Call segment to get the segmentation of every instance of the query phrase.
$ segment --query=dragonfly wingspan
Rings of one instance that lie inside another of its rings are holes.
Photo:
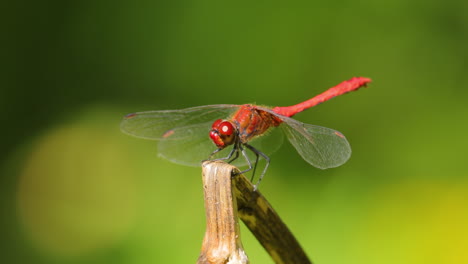
[[[199,166],[201,161],[207,158],[216,148],[209,138],[208,134],[214,120],[221,118],[229,118],[235,111],[239,109],[239,105],[210,105],[176,110],[151,111],[134,113],[125,116],[121,123],[121,130],[125,133],[137,137],[161,141],[158,145],[158,151],[159,155],[175,163],[191,166]],[[319,126],[305,124],[293,119],[278,114],[267,108],[257,107],[274,115],[284,122],[281,126],[292,144],[306,161],[316,167],[323,169],[340,166],[348,160],[351,154],[351,149],[345,137],[339,131]],[[260,149],[266,154],[271,154],[281,145],[282,135],[273,129],[268,136],[262,136],[255,138],[249,143]],[[216,154],[215,158],[220,158],[228,155],[230,147]],[[246,165],[244,159],[238,159],[240,161],[235,164],[239,166]]]

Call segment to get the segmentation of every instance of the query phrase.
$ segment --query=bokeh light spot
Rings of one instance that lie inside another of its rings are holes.
[[[118,138],[119,132],[118,128],[112,127],[106,130],[103,125],[76,124],[61,127],[51,131],[40,139],[34,147],[25,162],[18,186],[17,201],[19,216],[27,234],[38,248],[49,254],[61,256],[75,256],[85,254],[114,245],[123,239],[134,223],[136,212],[136,183],[128,162],[128,158],[124,149],[119,143]]]
[[[363,226],[356,238],[353,251],[361,257],[362,263],[451,263],[468,263],[468,225],[468,185],[464,183],[455,183],[439,181],[405,181],[398,184],[387,186],[375,193],[373,203],[369,211],[370,213],[364,222]],[[387,256],[383,260],[382,256]]]

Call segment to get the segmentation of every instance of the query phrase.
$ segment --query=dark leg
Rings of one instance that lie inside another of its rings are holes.
[[[230,163],[235,160],[239,157],[239,148],[237,145],[239,144],[235,144],[233,148],[228,155],[228,156],[222,158],[214,159],[214,161],[221,160],[227,160],[231,159],[231,160],[227,162]],[[213,155],[224,149],[219,148],[210,154],[209,159],[210,160],[212,160]],[[232,157],[235,152],[235,156],[233,159]]]
[[[270,158],[266,155],[252,146],[247,144],[243,144],[239,142],[236,142],[227,157],[219,158],[214,160],[229,160],[228,163],[231,163],[239,157],[239,153],[240,151],[248,164],[249,168],[239,173],[242,174],[247,172],[253,169],[251,180],[252,184],[254,178],[260,155],[266,160],[266,164],[257,182],[254,186],[254,191],[256,191],[266,172],[269,166]],[[253,152],[256,156],[255,164],[253,165],[247,154],[246,154],[244,146]],[[223,149],[217,149],[211,154],[209,158],[211,159],[213,155],[222,150]]]
[[[236,148],[237,150],[235,159],[236,158],[239,156],[239,152],[241,152],[246,161],[247,161],[249,168],[245,170],[241,171],[238,173],[232,174],[235,175],[243,174],[245,173],[251,170],[252,170],[253,167],[251,162],[245,151],[245,150],[241,144],[239,143],[238,143]]]
[[[208,159],[209,160],[211,160],[213,155],[214,155],[218,152],[222,150],[223,149],[219,148],[217,149],[211,153]]]
[[[232,156],[233,152],[235,152],[235,156],[230,160],[227,162],[230,163],[236,160],[239,156],[239,148],[235,146],[234,146],[231,152],[228,156],[230,158]]]
[[[255,166],[256,168],[259,156],[261,156],[266,160],[266,164],[257,182],[254,186],[254,192],[258,187],[258,186],[263,178],[267,170],[270,163],[270,158],[266,155],[260,151],[251,146],[247,144],[244,144],[247,148],[251,150],[257,157]],[[253,175],[252,178],[253,180]],[[250,166],[250,163],[249,164]],[[255,172],[255,169],[254,170]]]
[[[257,165],[259,160],[259,156],[261,155],[257,154],[259,153],[253,152],[255,154],[256,158],[255,163],[253,169],[252,175],[251,178],[251,182],[253,183],[254,178],[256,171]]]
[[[249,168],[245,170],[240,172],[242,174],[247,172],[251,170],[252,170],[253,167],[251,162],[249,158],[245,152],[245,150],[241,145],[239,146],[242,154],[246,160],[248,164]]]

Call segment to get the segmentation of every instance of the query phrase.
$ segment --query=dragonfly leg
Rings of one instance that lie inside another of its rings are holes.
[[[247,172],[253,169],[252,163],[249,158],[245,151],[245,150],[240,144],[239,147],[240,151],[246,160],[248,164],[249,168],[245,170],[240,172],[240,174],[246,173]]]
[[[239,151],[247,162],[249,167],[249,168],[240,172],[239,175],[250,171],[253,169],[251,180],[253,182],[260,155],[266,160],[266,164],[257,182],[254,186],[254,191],[256,191],[268,168],[270,162],[270,158],[266,155],[252,146],[244,143],[236,142],[233,148],[227,156],[222,158],[214,159],[214,161],[219,160],[229,160],[228,163],[231,163],[239,157]],[[255,154],[256,158],[254,165],[246,153],[244,146],[250,150]],[[223,149],[217,149],[210,155],[210,159],[218,152]]]
[[[259,160],[259,156],[260,156],[258,153],[254,152],[254,153],[256,157],[255,163],[252,174],[251,179],[252,184],[253,182],[256,171],[257,165]]]
[[[209,160],[211,160],[214,155],[218,152],[222,150],[223,149],[219,148],[217,149],[211,153],[208,159]]]
[[[233,148],[230,152],[226,157],[218,158],[219,159],[215,159],[212,161],[225,160],[229,160],[228,163],[230,163],[235,160],[239,157],[239,149],[235,144]],[[222,148],[218,148],[210,154],[209,159],[210,160],[212,160],[212,157],[217,153],[222,150],[223,150]],[[234,158],[232,158],[234,152],[235,154]]]
[[[270,162],[270,158],[266,155],[252,146],[247,144],[244,144],[247,148],[253,152],[257,157],[255,167],[256,168],[259,156],[261,156],[265,159],[266,163],[266,164],[257,182],[254,186],[254,191],[257,190],[257,189],[265,174],[269,166]],[[255,173],[255,168],[254,171]],[[252,178],[253,180],[253,175]]]
[[[232,156],[234,152],[235,154],[235,155],[232,159],[227,162],[230,163],[236,160],[239,156],[239,148],[235,146],[234,146],[232,150],[228,156],[227,159],[230,159]]]

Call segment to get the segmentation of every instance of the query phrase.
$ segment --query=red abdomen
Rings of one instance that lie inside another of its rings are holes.
[[[279,125],[282,121],[271,114],[267,112],[261,110],[251,105],[247,104],[241,106],[238,111],[234,113],[230,120],[237,128],[239,133],[239,137],[241,142],[245,143],[257,136],[261,135],[267,131],[270,127],[274,127]]]

